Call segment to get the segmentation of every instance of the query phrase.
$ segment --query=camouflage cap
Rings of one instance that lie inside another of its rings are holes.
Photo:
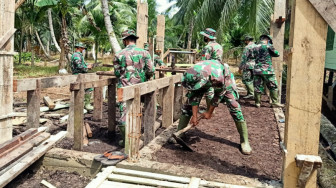
[[[148,51],[149,49],[149,45],[146,41],[146,43],[144,43],[144,49]]]
[[[122,38],[121,39],[123,40],[131,36],[133,36],[137,39],[140,37],[136,36],[136,34],[134,30],[124,30],[126,31],[122,32]]]
[[[83,48],[86,49],[87,48],[85,44],[80,42],[78,43],[77,44],[76,42],[75,47]]]
[[[244,41],[251,41],[255,39],[253,37],[249,35],[245,35],[244,37]]]
[[[208,28],[204,31],[200,32],[200,34],[210,39],[216,39],[215,34],[216,36],[216,30],[215,30],[211,28]]]
[[[264,38],[268,38],[271,44],[273,44],[272,39],[273,38],[269,35],[264,34],[262,35],[261,35],[259,39],[262,40]]]

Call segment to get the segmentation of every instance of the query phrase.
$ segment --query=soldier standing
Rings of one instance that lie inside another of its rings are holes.
[[[255,50],[256,58],[256,62],[254,70],[254,80],[255,100],[256,108],[260,108],[261,98],[262,93],[264,93],[264,82],[270,91],[270,95],[273,107],[284,107],[278,101],[278,85],[272,64],[272,57],[278,57],[279,53],[273,46],[272,37],[268,35],[260,35],[260,44],[256,45]]]
[[[254,98],[254,93],[253,76],[253,72],[255,64],[255,55],[253,51],[256,45],[253,41],[253,38],[250,36],[246,36],[244,40],[244,42],[247,46],[245,47],[243,52],[242,57],[241,63],[239,67],[239,73],[243,72],[242,73],[242,80],[246,87],[247,91],[247,96],[244,97],[245,99]]]
[[[222,62],[223,50],[222,46],[216,42],[216,32],[215,30],[211,28],[208,28],[204,31],[200,32],[200,34],[204,36],[204,42],[208,43],[207,44],[202,51],[202,55],[201,60],[216,60],[220,62]]]
[[[77,43],[75,46],[75,51],[71,58],[70,64],[71,66],[72,74],[76,75],[80,73],[86,73],[89,71],[87,70],[92,68],[92,64],[87,64],[84,59],[83,55],[83,51],[87,48],[86,47],[83,43]],[[91,94],[93,90],[94,89],[90,88],[85,90],[84,107],[88,110],[93,110],[93,106],[91,104]]]
[[[127,30],[122,33],[122,38],[123,42],[126,47],[115,55],[115,57],[113,61],[114,69],[115,74],[118,79],[117,88],[133,85],[140,83],[145,82],[151,78],[155,72],[155,68],[151,59],[149,52],[140,48],[136,47],[136,41],[139,37],[135,35],[135,31],[131,30]],[[118,143],[123,146],[124,145],[126,117],[127,111],[125,102],[119,102],[118,105],[120,113],[120,118],[118,121],[118,126],[121,132],[123,140]]]
[[[161,67],[165,67],[165,65],[163,61],[162,61],[160,57],[161,51],[162,50],[155,50],[155,53],[153,59],[155,68],[157,65],[161,68]],[[147,51],[149,51],[149,45],[148,43],[144,43],[144,49]]]
[[[248,137],[248,132],[246,123],[242,113],[240,105],[237,101],[238,93],[231,77],[231,73],[227,67],[214,60],[206,60],[198,63],[193,67],[188,69],[184,74],[182,80],[182,86],[188,90],[187,97],[188,99],[186,103],[182,108],[182,114],[181,114],[178,126],[178,131],[184,128],[188,125],[189,121],[195,126],[198,124],[197,115],[198,111],[198,107],[203,96],[206,93],[212,92],[213,96],[208,111],[201,115],[206,119],[210,119],[215,109],[219,104],[221,102],[225,102],[235,123],[240,136],[241,150],[243,154],[251,154],[252,150],[249,144]],[[170,138],[170,142],[174,141]]]

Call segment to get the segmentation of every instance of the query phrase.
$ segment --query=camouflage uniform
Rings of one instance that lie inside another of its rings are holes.
[[[201,55],[201,60],[212,60],[210,59],[216,60],[220,62],[222,62],[223,50],[222,46],[215,41],[210,41],[204,48]]]
[[[155,72],[155,68],[151,59],[149,52],[137,47],[134,45],[128,45],[127,47],[116,54],[113,62],[114,66],[114,70],[115,74],[118,79],[117,87],[119,88],[127,86],[133,85],[147,81]],[[120,118],[118,121],[118,126],[124,127],[126,122],[126,117],[127,111],[125,102],[118,103],[120,114]]]
[[[188,99],[186,103],[182,109],[182,115],[188,116],[192,116],[192,106],[200,105],[199,104],[202,98],[205,93],[212,95],[211,105],[217,107],[220,102],[226,102],[226,104],[229,109],[231,115],[235,121],[245,121],[239,103],[237,102],[238,96],[232,75],[228,68],[229,67],[224,66],[215,60],[207,60],[196,64],[195,66],[187,70],[184,74],[182,81],[182,85],[188,89],[187,97]]]
[[[158,64],[158,66],[165,66],[165,63],[161,60],[160,56],[159,56],[156,54],[154,54],[154,64],[155,68]]]
[[[82,53],[78,52],[76,52],[72,55],[71,60],[71,64],[70,64],[71,66],[72,74],[77,75],[75,74],[83,73],[87,73],[88,69],[87,67],[87,63],[84,61],[84,57],[83,57]]]
[[[256,44],[255,43],[251,41],[244,49],[242,56],[241,65],[240,63],[239,69],[243,71],[242,78],[243,83],[245,84],[248,92],[247,95],[253,97],[254,93],[253,84],[253,74],[255,63],[255,56],[254,49],[256,46]]]

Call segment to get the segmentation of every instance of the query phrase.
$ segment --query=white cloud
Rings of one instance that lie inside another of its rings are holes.
[[[160,14],[161,13],[165,12],[168,8],[176,3],[177,2],[173,1],[169,3],[169,1],[167,0],[156,0],[157,6],[157,10]],[[178,8],[174,8],[171,12],[171,15],[170,16],[174,15],[178,10]]]

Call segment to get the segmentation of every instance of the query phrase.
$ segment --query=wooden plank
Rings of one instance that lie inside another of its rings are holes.
[[[64,137],[67,133],[66,131],[62,131],[57,134],[52,136],[41,144],[35,148],[34,148],[32,152],[30,152],[26,155],[15,165],[10,169],[0,176],[0,187],[4,187],[6,185],[31,165],[45,154],[48,150],[52,148],[55,143]]]
[[[178,120],[180,118],[182,105],[183,105],[183,89],[182,85],[178,83],[179,84],[175,84],[174,97],[173,115],[173,120],[174,122]]]
[[[166,128],[173,124],[173,117],[174,93],[174,89],[175,85],[172,77],[170,77],[169,85],[168,87],[163,89],[163,97],[162,116],[162,125],[165,129]]]
[[[44,96],[43,99],[44,103],[48,106],[48,108],[52,110],[53,109],[55,108],[55,103],[51,100],[49,96]]]
[[[15,10],[16,10],[26,1],[24,0],[18,0],[15,4]]]
[[[188,186],[188,188],[198,188],[200,184],[201,180],[200,178],[192,177]]]
[[[110,166],[106,168],[101,172],[103,173],[101,173],[86,186],[86,188],[95,188],[99,187],[107,178],[109,174],[110,175],[116,167],[114,166]]]
[[[152,92],[145,95],[144,106],[144,116],[143,114],[144,122],[143,126],[144,128],[144,145],[146,145],[155,138],[155,131],[156,113],[156,92]]]
[[[103,116],[103,88],[101,87],[95,87],[94,90],[94,107],[93,116],[93,120],[98,121],[98,120],[102,120]],[[102,79],[102,76],[100,76],[100,79]]]
[[[0,171],[9,165],[14,161],[18,159],[33,149],[33,147],[34,147],[44,141],[48,138],[50,137],[50,133],[42,133],[42,134],[24,143],[16,148],[12,151],[1,157],[0,164]]]
[[[42,180],[41,183],[42,184],[49,188],[57,188],[54,186],[50,183],[44,180]]]
[[[137,7],[137,35],[139,38],[137,41],[137,47],[142,48],[144,48],[144,43],[148,42],[147,41],[148,29],[148,5],[146,1],[143,2],[139,1],[138,0]]]
[[[115,75],[114,71],[97,71],[96,73],[97,75],[106,76],[115,76]],[[113,68],[113,65],[112,66]]]
[[[140,89],[140,95],[144,95],[146,94],[163,88],[169,86],[170,82],[169,84],[170,78],[174,79],[173,80],[173,83],[177,83],[181,82],[182,77],[183,76],[179,74],[171,77],[165,77],[165,78],[154,80],[138,84],[121,88],[118,89],[117,94],[117,101],[126,101],[133,98],[134,96],[134,88],[139,87]]]
[[[155,188],[157,187],[149,186],[138,185],[132,184],[123,183],[117,182],[105,181],[98,187],[101,188]]]
[[[27,127],[31,128],[35,128],[39,127],[40,111],[41,90],[40,84],[41,86],[41,80],[37,79],[36,82],[36,89],[27,92],[27,114],[29,114],[29,116],[27,118]]]
[[[86,128],[85,124],[83,124],[83,145],[86,146],[88,145],[89,141],[88,140]]]
[[[87,135],[90,139],[92,136],[92,131],[89,124],[87,122],[85,123],[85,127],[87,134]]]
[[[112,83],[108,87],[108,131],[111,133],[115,132],[116,124],[115,125],[116,115],[116,79],[114,79]]]
[[[286,1],[282,0],[275,0],[274,5],[274,11],[271,24],[272,31],[271,34],[273,38],[273,45],[276,50],[280,53],[280,56],[275,58],[271,58],[273,59],[273,65],[275,72],[276,77],[278,84],[279,95],[279,99],[281,99],[282,81],[283,62],[284,46],[284,45],[285,23],[283,23],[279,29],[278,24],[276,21],[280,17],[285,18],[286,16]]]
[[[113,80],[113,78],[107,78],[109,79],[104,79],[92,81],[85,81],[83,84],[84,89],[91,88],[102,87],[107,86],[111,84],[112,84]],[[79,87],[80,83],[77,82],[75,83],[70,84],[70,91],[79,90],[80,86]]]
[[[165,16],[163,15],[158,15],[157,18],[157,32],[156,37],[157,49],[161,50],[161,52],[164,52],[164,47],[165,31]],[[161,59],[163,59],[163,53],[161,53],[160,56]]]
[[[324,19],[331,28],[335,31],[336,31],[336,4],[334,0],[309,0],[314,7]]]
[[[74,149],[77,150],[82,151],[83,147],[83,121],[84,115],[83,117],[84,98],[84,93],[85,93],[84,89],[83,74],[79,74],[79,78],[80,88],[79,90],[74,91]]]
[[[0,49],[3,47],[14,34],[16,31],[16,29],[15,28],[11,28],[11,29],[7,31],[7,33],[0,38]]]
[[[288,152],[285,156],[283,177],[284,187],[296,187],[299,174],[299,169],[295,164],[295,157],[297,154],[318,155],[321,109],[321,104],[326,45],[327,25],[323,19],[308,0],[297,0],[293,2],[292,11],[290,41],[290,46],[292,49],[292,53],[290,56],[290,62],[288,66],[287,89],[286,123],[285,126],[285,146]],[[306,187],[316,187],[316,171],[308,182]]]
[[[64,116],[67,117],[68,121],[67,122],[67,133],[68,131],[67,137],[72,138],[74,138],[74,107],[75,93],[73,90],[71,93],[70,102],[69,111],[69,115]],[[66,121],[66,120],[67,119],[63,120]]]
[[[20,143],[21,142],[26,140],[33,135],[37,133],[37,129],[36,128],[32,128],[18,135],[10,140],[7,141],[1,144],[0,145],[0,156],[8,150],[14,147]]]

